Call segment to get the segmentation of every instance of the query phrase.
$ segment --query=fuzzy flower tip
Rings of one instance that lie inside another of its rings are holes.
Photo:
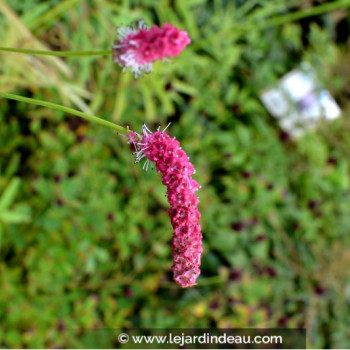
[[[124,67],[124,71],[130,66],[136,78],[144,72],[148,73],[153,70],[152,63],[158,60],[163,60],[167,57],[171,57],[179,55],[182,50],[190,43],[190,39],[186,31],[179,30],[166,22],[161,28],[155,25],[149,29],[141,19],[138,29],[134,26],[122,27],[118,29],[119,39],[115,41],[113,48],[113,60]]]
[[[191,176],[196,172],[187,155],[181,148],[179,142],[164,132],[159,131],[152,133],[144,124],[142,136],[139,134],[138,149],[136,156],[136,162],[139,162],[145,156],[147,159],[143,167],[147,169],[150,160],[154,162],[157,170],[162,176],[162,183],[167,186],[167,193],[168,201],[170,205],[169,214],[174,231],[172,244],[173,262],[172,270],[174,275],[175,282],[184,288],[196,285],[196,280],[200,273],[201,254],[203,249],[201,244],[202,238],[201,227],[199,223],[200,215],[198,208],[199,199],[194,193],[201,187]],[[131,132],[128,136],[129,142],[135,144],[135,139],[138,134]]]

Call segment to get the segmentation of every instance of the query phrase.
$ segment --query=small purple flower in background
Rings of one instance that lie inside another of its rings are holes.
[[[198,183],[190,177],[196,172],[187,155],[181,148],[179,142],[165,133],[165,128],[162,132],[158,130],[153,133],[144,125],[142,136],[130,131],[128,135],[129,143],[134,143],[137,135],[139,139],[138,144],[138,152],[136,152],[136,162],[139,162],[144,157],[148,158],[142,168],[147,170],[150,161],[155,163],[157,171],[162,174],[162,183],[167,186],[167,191],[168,201],[170,205],[169,214],[174,231],[172,244],[173,260],[172,270],[174,274],[174,279],[177,284],[184,288],[196,285],[196,280],[200,273],[201,254],[203,250],[201,242],[202,238],[201,227],[199,223],[200,215],[198,208],[199,198],[194,194],[200,187]]]
[[[122,27],[118,29],[120,39],[115,41],[113,48],[113,60],[124,67],[123,71],[130,67],[136,78],[144,72],[148,73],[153,70],[152,63],[158,60],[163,60],[167,57],[171,57],[179,55],[182,50],[190,43],[190,39],[186,31],[179,30],[166,22],[161,28],[155,25],[149,28],[145,25],[144,21],[140,20],[138,29],[134,26]]]
[[[230,282],[236,281],[240,281],[242,277],[242,271],[240,269],[234,268],[230,270],[229,276],[228,278]]]

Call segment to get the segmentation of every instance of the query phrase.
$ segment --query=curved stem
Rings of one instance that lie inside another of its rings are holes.
[[[113,51],[114,50],[110,50],[88,51],[59,51],[41,50],[37,50],[23,49],[4,47],[0,47],[0,51],[16,53],[28,54],[33,55],[42,55],[55,56],[66,57],[87,56],[112,55]]]
[[[254,26],[259,29],[264,29],[272,26],[276,26],[309,17],[319,15],[330,12],[338,10],[342,8],[350,7],[350,0],[337,0],[339,1],[328,2],[330,3],[325,2],[325,3],[320,5],[294,12],[288,13],[284,15],[277,16],[266,20],[265,22],[257,23]]]
[[[90,121],[98,123],[101,125],[108,127],[117,131],[120,133],[127,134],[131,131],[114,123],[113,123],[92,115],[90,115],[74,109],[49,102],[21,96],[13,94],[8,93],[0,92],[0,97],[27,103],[37,105],[43,106],[48,108],[60,111],[77,116]]]

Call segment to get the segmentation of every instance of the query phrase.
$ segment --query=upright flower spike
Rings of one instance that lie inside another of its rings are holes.
[[[196,285],[196,280],[200,273],[201,254],[203,249],[201,244],[202,238],[201,227],[199,223],[200,215],[197,207],[199,200],[194,193],[201,187],[191,176],[196,172],[187,155],[181,148],[179,142],[164,132],[159,131],[152,133],[144,124],[142,136],[130,131],[128,135],[129,143],[135,144],[135,140],[138,138],[136,157],[136,163],[146,156],[147,159],[143,168],[148,167],[149,160],[154,162],[157,170],[162,176],[162,183],[167,186],[167,193],[168,201],[170,205],[169,214],[174,231],[172,244],[173,262],[172,268],[175,282],[184,288]]]
[[[190,43],[190,39],[186,31],[179,30],[166,22],[161,28],[155,25],[149,29],[141,19],[138,29],[134,26],[122,27],[118,29],[119,39],[115,41],[113,48],[113,60],[124,67],[123,71],[130,67],[136,78],[144,72],[148,73],[153,70],[152,63],[158,60],[163,60],[168,57],[177,56]]]

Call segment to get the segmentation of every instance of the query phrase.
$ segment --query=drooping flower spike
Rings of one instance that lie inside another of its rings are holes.
[[[158,60],[164,60],[168,57],[176,56],[190,43],[190,39],[186,31],[180,30],[170,24],[166,23],[161,27],[155,25],[148,29],[143,20],[140,20],[137,29],[135,25],[118,28],[119,39],[115,41],[113,48],[113,60],[124,67],[123,71],[130,67],[136,78],[144,73],[150,73],[153,69],[152,63]]]
[[[167,193],[168,201],[170,205],[169,214],[174,231],[172,244],[173,262],[172,268],[175,282],[184,288],[194,286],[200,273],[201,254],[203,249],[201,244],[202,238],[201,228],[199,223],[200,215],[198,208],[199,198],[194,194],[200,187],[198,183],[192,178],[195,170],[187,155],[182,149],[179,142],[165,133],[165,129],[162,131],[158,130],[153,133],[143,124],[143,129],[142,136],[132,131],[128,135],[129,143],[133,143],[136,147],[136,163],[145,157],[148,158],[142,168],[147,169],[150,161],[155,163],[157,171],[162,174],[162,183],[167,186]]]

